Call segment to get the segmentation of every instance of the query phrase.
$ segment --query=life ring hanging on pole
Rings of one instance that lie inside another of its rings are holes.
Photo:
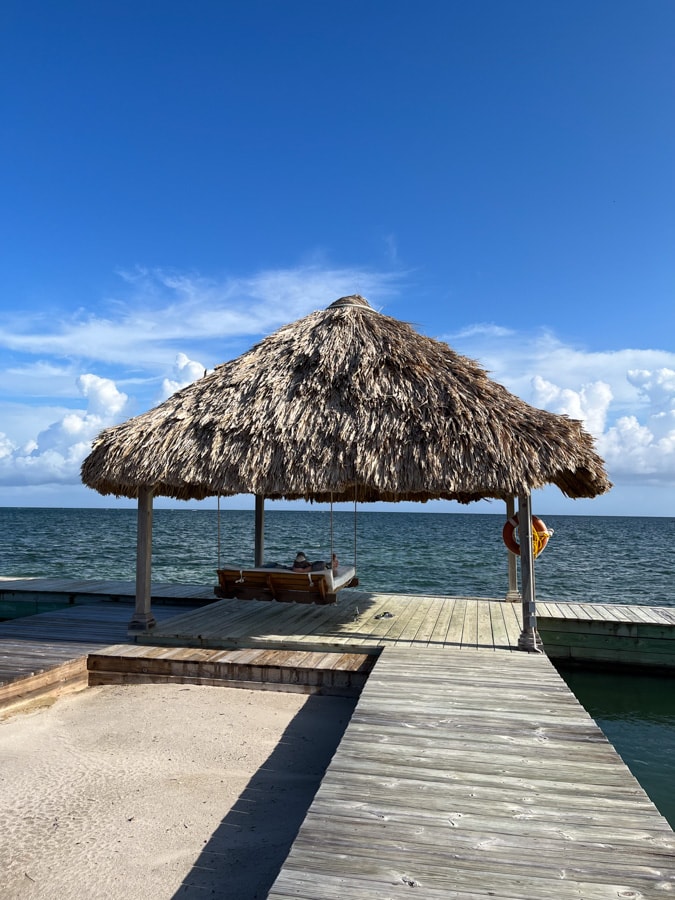
[[[532,529],[533,557],[536,559],[543,551],[553,533],[553,529],[548,529],[545,523],[538,517],[533,515],[531,519]],[[505,523],[502,533],[503,540],[508,550],[519,557],[521,553],[520,545],[515,538],[515,532],[518,527],[519,522],[517,513]]]

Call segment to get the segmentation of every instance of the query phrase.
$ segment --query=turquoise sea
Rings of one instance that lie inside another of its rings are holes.
[[[355,553],[361,586],[366,590],[499,597],[506,591],[507,556],[501,537],[504,514],[375,512],[359,510],[356,519],[351,512],[334,513],[332,546],[342,562],[353,562]],[[548,516],[538,512],[555,534],[536,564],[537,595],[542,599],[675,606],[675,518]],[[0,508],[0,576],[38,576],[133,579],[135,575],[136,513],[133,509],[58,509]],[[663,814],[675,827],[675,678],[659,675],[563,671],[564,677],[616,747]],[[153,580],[213,584],[219,561],[249,565],[253,560],[253,512],[185,509],[155,510],[153,534]],[[323,506],[306,512],[274,510],[266,510],[266,560],[289,563],[300,549],[311,559],[329,559],[331,549],[331,517]]]

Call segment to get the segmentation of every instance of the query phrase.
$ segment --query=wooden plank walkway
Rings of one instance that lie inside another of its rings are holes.
[[[348,590],[341,592],[339,604],[326,608],[253,601],[215,601],[211,585],[153,584],[154,610],[164,604],[193,607],[147,635],[133,636],[135,641],[172,646],[195,646],[214,649],[250,647],[273,649],[294,649],[321,652],[362,652],[378,654],[384,646],[457,647],[477,646],[504,648],[515,647],[520,629],[521,604],[486,598],[421,596]],[[640,666],[658,669],[675,669],[675,608],[589,603],[566,603],[539,600],[537,605],[539,630],[550,658],[587,664]],[[133,600],[134,584],[128,581],[77,581],[58,579],[0,579],[0,617],[5,606],[13,616],[32,603],[34,613],[50,607],[48,603],[96,602],[100,599]]]
[[[544,656],[465,648],[460,651],[387,646],[376,663],[350,723],[286,861],[270,893],[269,900],[344,900],[376,900],[413,895],[428,898],[501,898],[505,900],[658,898],[675,890],[675,835],[599,730]]]
[[[604,604],[589,602],[579,603],[539,600],[537,604],[538,615],[543,620],[550,618],[567,620],[610,621],[621,623],[675,625],[675,607],[658,607],[617,604]],[[0,578],[0,598],[12,595],[18,597],[36,595],[92,596],[97,599],[111,599],[126,600],[133,599],[135,592],[135,583],[129,580],[88,580],[45,578]],[[199,583],[166,583],[152,582],[152,600],[165,601],[175,600],[214,601],[213,585]],[[341,598],[360,596],[385,598],[391,596],[419,599],[418,595],[411,595],[349,590],[342,593]],[[482,598],[468,597],[462,599],[477,599],[501,602],[501,598]],[[510,604],[518,609],[519,603]]]
[[[222,600],[200,609],[179,615],[157,626],[147,635],[140,635],[135,639],[141,643],[218,648],[259,647],[330,652],[355,652],[377,654],[386,646],[445,647],[485,647],[508,650],[516,647],[521,628],[519,605],[496,600],[368,593],[350,590],[341,593],[341,603],[331,606],[279,603],[272,601]]]
[[[29,598],[34,595],[42,597],[52,595],[76,598],[84,596],[99,599],[129,600],[135,597],[135,582],[128,580],[108,580],[49,578],[19,578],[15,579],[3,578],[0,581],[0,599],[12,597],[18,598]],[[201,600],[212,601],[214,597],[213,585],[189,583],[185,584],[153,582],[151,586],[151,593],[153,600]]]
[[[14,678],[40,672],[55,664],[81,657],[92,651],[127,639],[127,625],[133,609],[129,604],[101,603],[95,605],[75,606],[47,613],[0,622],[0,682],[5,682]],[[160,620],[175,615],[175,608],[158,607],[155,613]]]

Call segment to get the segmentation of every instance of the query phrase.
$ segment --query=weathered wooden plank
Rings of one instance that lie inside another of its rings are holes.
[[[498,601],[491,601],[490,606],[491,624],[494,646],[500,649],[509,649],[517,644],[511,640],[508,632],[503,609],[506,603]]]
[[[478,645],[478,613],[477,604],[469,601],[467,601],[466,611],[464,621],[461,641],[462,647],[476,648]]]
[[[436,631],[438,621],[443,613],[443,609],[447,602],[444,598],[433,597],[424,619],[415,635],[414,644],[427,646],[431,638]]]
[[[405,627],[395,645],[402,647],[410,647],[418,642],[426,643],[427,639],[425,635],[432,632],[440,611],[441,601],[434,597],[420,597],[416,602],[413,614],[406,623]]]
[[[281,691],[310,689],[314,692],[334,695],[357,696],[364,683],[371,666],[368,655],[359,654],[355,660],[351,654],[292,652],[277,650],[261,649],[249,654],[244,663],[241,653],[236,651],[225,652],[200,648],[165,648],[145,647],[142,655],[128,654],[122,646],[117,653],[111,653],[109,647],[100,653],[90,653],[87,664],[90,685],[160,683],[171,683],[230,686],[236,683],[274,685]]]
[[[662,835],[672,840],[672,834],[665,822],[653,818],[654,805],[644,796],[637,795],[610,797],[599,803],[597,795],[563,795],[543,789],[536,792],[519,790],[507,791],[503,785],[489,779],[467,781],[449,780],[441,784],[420,779],[406,779],[403,790],[417,799],[407,808],[444,812],[458,804],[472,802],[476,809],[494,810],[495,816],[506,816],[518,820],[592,824],[601,830],[606,824],[620,824],[632,834]],[[392,792],[391,779],[375,778],[369,773],[341,773],[340,779],[324,781],[317,803],[326,797],[337,798],[348,804],[360,803],[378,806],[394,802],[399,810],[404,808],[398,797],[402,782],[397,783],[397,790]],[[462,817],[473,814],[467,811]]]
[[[440,647],[445,645],[448,630],[453,613],[456,600],[453,598],[442,598],[442,604],[432,632],[427,639],[426,646],[431,647]]]
[[[62,663],[54,665],[44,671],[26,675],[0,685],[0,711],[6,711],[27,704],[47,695],[55,697],[74,691],[86,688],[87,683],[86,657],[82,656],[75,659],[70,659]]]
[[[456,645],[461,646],[464,627],[464,621],[467,613],[468,601],[462,598],[456,598],[451,619],[445,641],[446,645]]]
[[[502,610],[507,631],[511,647],[517,647],[519,638],[522,628],[522,603],[503,603]]]
[[[491,613],[489,601],[476,600],[477,620],[477,636],[476,647],[486,646],[493,648],[494,642]]]

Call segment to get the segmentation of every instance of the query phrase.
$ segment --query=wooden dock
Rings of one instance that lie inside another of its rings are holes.
[[[635,666],[660,669],[675,669],[675,607],[652,607],[589,603],[556,603],[539,601],[537,605],[539,629],[548,656],[553,659],[577,662],[585,664]]]
[[[127,625],[131,612],[130,604],[104,603],[99,601],[96,605],[78,605],[0,623],[0,709],[6,709],[31,702],[45,696],[57,696],[66,692],[83,688],[88,685],[87,658],[89,653],[126,639]],[[175,613],[174,607],[158,608],[158,618],[167,617]]]
[[[0,579],[0,620],[49,611],[76,604],[97,602],[101,600],[126,601],[133,600],[135,593],[135,582],[127,580],[93,580],[36,577],[32,578]],[[214,601],[213,587],[200,584],[152,583],[152,598],[154,603],[164,605],[207,603]]]
[[[373,670],[350,723],[270,895],[270,900],[381,900],[398,896],[474,900],[497,897],[511,900],[641,898],[660,898],[675,890],[675,835],[589,716],[583,710],[545,656],[496,651],[464,648],[460,651],[393,647],[384,649]]]
[[[272,649],[310,649],[327,652],[355,651],[377,654],[386,646],[454,647],[489,646],[506,649],[515,646],[520,629],[521,604],[496,599],[468,597],[430,597],[349,590],[341,592],[339,604],[321,610],[312,606],[300,612],[295,605],[253,601],[215,601],[212,585],[152,583],[153,610],[168,606],[189,607],[184,617],[177,617],[167,626],[163,622],[150,633],[132,639],[153,644],[197,646],[214,649],[253,647]],[[610,604],[537,601],[539,630],[550,658],[587,664],[636,666],[659,669],[675,669],[675,608]],[[0,581],[0,619],[4,608],[9,616],[104,600],[132,602],[135,588],[132,581],[84,581],[24,578]]]
[[[339,605],[316,607],[257,601],[219,601],[181,612],[170,602],[187,603],[195,586],[176,586],[154,610],[159,624],[141,643],[128,643],[126,629],[134,605],[118,588],[112,603],[104,585],[96,585],[101,594],[80,605],[0,623],[0,708],[92,684],[160,682],[191,683],[354,695],[361,693],[357,709],[269,897],[273,899],[382,900],[400,895],[471,900],[497,896],[506,900],[656,898],[675,890],[675,836],[611,746],[562,681],[545,655],[513,652],[520,630],[520,606],[496,600],[407,596],[348,591]],[[570,611],[558,603],[548,613],[569,622],[604,620],[616,627],[638,625],[675,628],[671,612],[633,608]]]
[[[100,601],[96,604],[79,605],[0,623],[0,710],[14,709],[48,696],[52,698],[93,685],[147,683],[191,683],[221,686],[265,689],[357,697],[374,663],[374,657],[360,653],[341,653],[273,651],[266,648],[226,651],[207,650],[195,647],[156,647],[125,643],[128,623],[133,607],[131,603]],[[159,622],[175,615],[175,607],[157,607],[156,614]]]

